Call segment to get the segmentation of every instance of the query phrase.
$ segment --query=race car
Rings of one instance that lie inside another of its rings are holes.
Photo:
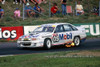
[[[17,46],[20,47],[24,48],[28,47],[26,48],[33,47],[43,47],[47,49],[49,49],[53,46],[58,45],[63,45],[68,44],[73,42],[75,45],[75,46],[79,46],[80,44],[81,43],[85,41],[86,39],[86,35],[85,28],[80,26],[77,27],[69,23],[53,23],[49,24],[44,24],[38,27],[33,31],[30,33],[26,35],[24,35],[20,37],[19,38],[17,42]]]

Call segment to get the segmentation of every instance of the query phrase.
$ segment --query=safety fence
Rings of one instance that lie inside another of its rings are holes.
[[[86,15],[88,14],[91,15],[91,13],[94,14],[99,14],[100,17],[100,6],[99,8],[100,4],[100,1],[98,0],[93,1],[95,0],[86,0],[88,1],[84,0],[67,0],[67,7],[65,8],[67,8],[66,12],[67,10],[67,15],[70,15],[70,13],[72,17],[72,15],[76,15],[76,12],[75,7],[78,1],[81,1],[81,5],[83,5],[83,9]],[[43,16],[42,17],[44,16],[49,17],[47,16],[51,17],[51,10],[50,12],[52,5],[53,7],[53,3],[57,3],[57,6],[60,12],[59,16],[62,16],[62,11],[61,2],[60,1],[62,0],[45,0],[48,2],[46,4],[42,3],[38,5],[44,9],[46,11],[41,14],[41,13],[39,14]],[[0,6],[2,6],[5,8],[3,8],[5,12],[5,17],[6,16],[10,16],[14,13],[13,12],[11,12],[15,10],[12,8],[16,8],[16,6],[19,7],[20,11],[21,9],[21,16],[23,17],[23,21],[25,18],[25,14],[24,16],[25,12],[24,10],[25,6],[21,1],[20,7],[19,4],[15,5],[15,3],[12,7],[12,5],[7,5],[7,7],[5,7],[3,6],[5,5],[10,3],[11,4],[10,2],[13,2],[13,0],[10,1],[6,1],[4,5],[2,5],[0,3]],[[12,9],[10,12],[11,13],[7,13],[6,11],[9,11],[7,10],[11,8]],[[29,1],[30,5],[30,6],[34,7],[34,4],[30,2]],[[10,8],[8,8],[9,6]]]

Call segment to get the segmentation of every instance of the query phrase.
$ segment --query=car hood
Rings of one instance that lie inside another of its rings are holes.
[[[49,32],[39,32],[41,33],[37,32],[34,32],[26,35],[24,35],[19,38],[35,38],[45,36],[51,35],[53,33]]]

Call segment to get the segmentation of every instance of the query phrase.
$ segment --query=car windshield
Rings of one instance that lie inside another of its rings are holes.
[[[55,27],[38,27],[32,32],[53,32],[54,28]]]

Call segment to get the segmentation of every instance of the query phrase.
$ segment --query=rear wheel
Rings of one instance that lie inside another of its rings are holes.
[[[50,49],[51,48],[51,44],[52,44],[50,39],[46,39],[44,42],[44,48],[46,49]]]
[[[74,40],[74,42],[75,46],[79,46],[80,44],[80,38],[79,37],[75,37]]]

